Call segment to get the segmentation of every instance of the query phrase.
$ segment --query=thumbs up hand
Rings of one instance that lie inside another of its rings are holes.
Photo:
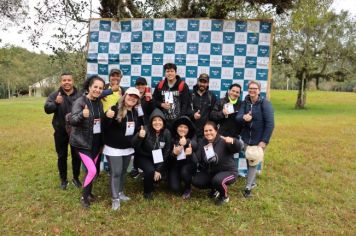
[[[115,114],[115,113],[110,107],[106,113],[106,116],[109,118],[113,118]]]
[[[61,104],[63,101],[63,97],[61,96],[61,92],[58,92],[58,94],[55,100],[55,101],[57,104]]]
[[[84,118],[88,118],[89,116],[89,110],[87,105],[86,104],[83,110],[83,116]]]
[[[249,113],[248,113],[244,115],[243,114],[243,118],[246,122],[250,122],[252,119],[252,114],[250,110]]]
[[[186,157],[187,156],[188,156],[192,154],[192,147],[190,142],[188,149],[187,147],[185,150]]]
[[[143,126],[141,126],[141,128],[139,132],[139,136],[140,138],[144,138],[146,134],[146,132]]]
[[[183,149],[183,147],[179,145],[175,146],[177,145],[174,145],[173,150],[173,154],[177,156],[180,154]]]
[[[185,146],[187,142],[186,138],[184,136],[180,138],[179,143],[181,146]]]
[[[200,110],[198,110],[198,111],[194,113],[194,119],[197,120],[201,118]]]

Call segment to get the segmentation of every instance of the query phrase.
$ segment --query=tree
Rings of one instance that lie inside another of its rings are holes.
[[[280,25],[280,28],[276,36],[278,58],[279,62],[292,67],[298,82],[298,95],[295,107],[299,109],[305,108],[308,81],[316,80],[318,85],[319,79],[343,81],[350,75],[352,66],[352,60],[349,60],[354,57],[355,49],[355,36],[354,23],[348,16],[346,12],[339,15],[329,11],[332,0],[299,0],[289,19],[284,26]]]

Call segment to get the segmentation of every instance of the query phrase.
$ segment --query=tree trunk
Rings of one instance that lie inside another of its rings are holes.
[[[299,80],[298,91],[298,95],[297,100],[295,106],[296,109],[303,109],[305,108],[306,100],[306,87],[307,81],[306,76],[304,71],[297,73]]]
[[[319,90],[319,81],[320,83],[319,79],[320,80],[318,76],[316,79],[316,89]]]

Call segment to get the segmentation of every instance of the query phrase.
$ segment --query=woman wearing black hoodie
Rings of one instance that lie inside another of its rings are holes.
[[[191,120],[186,116],[182,116],[176,120],[173,124],[172,139],[173,137],[173,149],[170,157],[168,161],[168,182],[169,186],[174,192],[179,193],[181,190],[181,181],[183,181],[185,186],[184,185],[183,199],[187,199],[190,197],[191,189],[191,183],[192,177],[196,171],[197,160],[195,154],[197,147],[196,139],[195,134],[195,128]]]
[[[143,128],[133,137],[132,141],[133,145],[138,152],[135,154],[135,158],[137,158],[137,163],[139,168],[143,170],[144,174],[144,198],[149,200],[153,200],[153,187],[154,181],[159,181],[162,177],[162,173],[165,168],[166,159],[167,160],[171,150],[171,135],[168,129],[166,129],[165,123],[165,119],[163,113],[159,109],[155,109],[152,113],[149,120],[149,124]]]
[[[219,197],[216,202],[217,205],[221,205],[229,201],[227,190],[227,186],[235,182],[238,174],[233,154],[239,152],[243,147],[243,143],[236,138],[220,136],[218,133],[216,124],[209,120],[204,127],[204,138],[199,144],[199,148],[196,154],[200,167],[200,171],[194,176],[192,181],[193,185],[199,188],[211,188],[211,197],[214,196],[215,191],[218,191]]]

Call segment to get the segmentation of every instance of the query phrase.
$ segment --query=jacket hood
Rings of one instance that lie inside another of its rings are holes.
[[[178,126],[182,124],[186,125],[188,127],[189,131],[188,130],[187,138],[192,138],[194,136],[195,132],[195,127],[193,123],[192,122],[189,117],[185,116],[181,116],[173,123],[172,132],[173,136],[178,136],[177,129]]]
[[[164,115],[162,111],[160,109],[156,108],[157,109],[154,109],[149,118],[149,126],[152,127],[152,122],[153,118],[158,117],[160,117],[163,121],[164,125],[163,129],[165,126],[166,120]]]

